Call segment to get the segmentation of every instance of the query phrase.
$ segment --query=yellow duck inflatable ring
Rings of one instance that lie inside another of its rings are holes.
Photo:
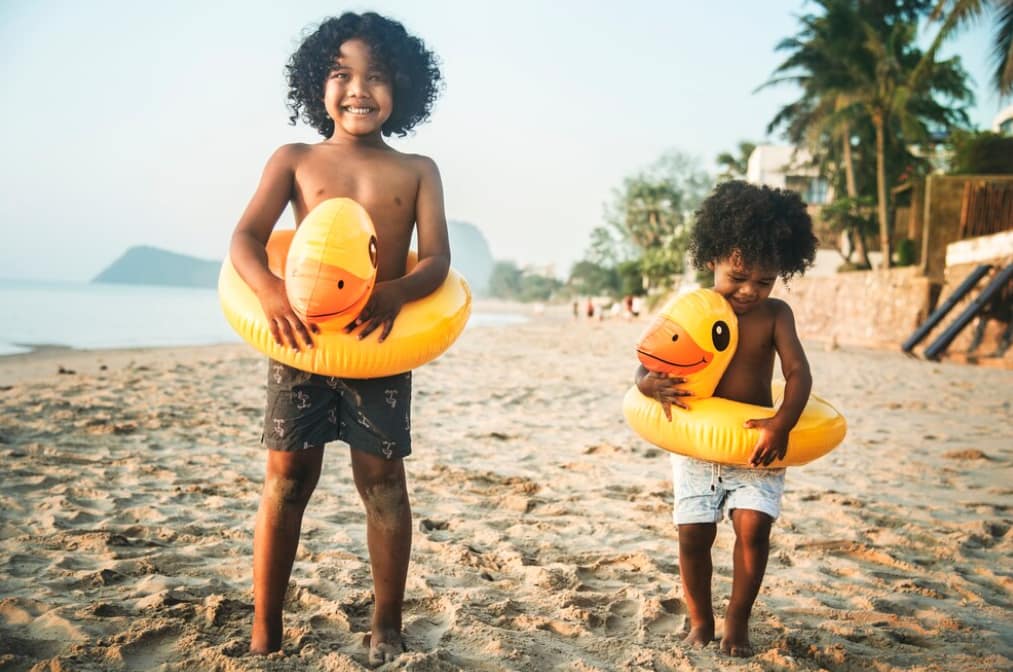
[[[758,430],[744,427],[746,420],[772,417],[783,393],[783,382],[772,383],[774,409],[711,396],[738,347],[738,320],[728,302],[714,290],[700,289],[670,300],[645,331],[637,346],[638,358],[648,370],[685,377],[687,381],[683,387],[694,395],[685,399],[690,411],[673,406],[671,422],[665,417],[660,403],[641,394],[635,384],[625,395],[623,409],[628,424],[644,439],[670,452],[727,465],[746,466],[758,438]],[[803,465],[825,455],[843,440],[847,428],[845,418],[825,400],[812,395],[790,436],[785,458],[771,463],[768,468]]]
[[[375,229],[365,209],[352,199],[336,198],[319,203],[304,219],[298,229],[274,231],[266,245],[270,270],[283,279],[292,309],[306,322],[318,325],[320,332],[313,335],[314,347],[295,350],[275,342],[258,299],[226,257],[219,276],[219,296],[227,321],[244,340],[272,359],[304,371],[345,378],[374,378],[398,374],[415,368],[438,357],[458,338],[471,314],[471,292],[465,280],[452,268],[443,284],[432,294],[404,305],[384,343],[379,343],[375,334],[360,341],[356,333],[347,334],[342,330],[364,308],[375,282],[377,258]],[[406,266],[409,272],[417,262],[415,252],[410,252]]]

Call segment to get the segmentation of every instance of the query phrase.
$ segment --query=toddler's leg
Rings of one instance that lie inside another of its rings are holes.
[[[370,637],[370,663],[379,664],[393,660],[403,651],[401,634],[403,601],[412,540],[411,514],[402,459],[388,460],[353,448],[351,452],[354,479],[367,514],[367,541],[374,583],[374,612]]]
[[[711,594],[712,565],[711,550],[716,534],[716,524],[711,523],[678,524],[680,573],[689,614],[691,630],[684,641],[698,647],[706,646],[713,640],[715,628]]]
[[[751,609],[762,583],[768,558],[770,530],[773,520],[768,514],[750,509],[735,509],[731,514],[736,538],[733,558],[734,570],[732,594],[725,619],[725,630],[721,645],[722,650],[733,656],[746,657],[752,655],[748,632]]]
[[[282,633],[282,606],[298,543],[302,518],[307,503],[319,478],[323,452],[323,447],[292,452],[269,450],[268,454],[265,481],[256,524],[254,542],[254,619],[250,648],[252,653],[267,653],[281,649]]]

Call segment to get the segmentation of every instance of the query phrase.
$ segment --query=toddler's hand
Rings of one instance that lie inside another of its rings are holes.
[[[290,347],[297,351],[301,349],[299,339],[303,342],[307,348],[312,348],[313,344],[310,334],[310,329],[315,333],[320,333],[317,325],[312,325],[308,328],[293,311],[286,294],[283,281],[279,279],[270,289],[262,293],[258,297],[268,322],[272,337],[278,345]]]
[[[789,430],[784,429],[774,417],[764,419],[754,419],[748,420],[743,424],[747,428],[758,429],[760,434],[749,460],[749,464],[754,467],[763,466],[768,466],[775,460],[779,460],[785,457],[787,449]]]
[[[394,282],[379,282],[374,286],[370,299],[355,320],[345,327],[345,332],[350,333],[362,325],[362,329],[357,337],[361,340],[365,338],[376,329],[382,327],[379,337],[377,342],[383,342],[389,334],[397,317],[405,302],[404,296]]]
[[[682,389],[677,385],[685,383],[685,378],[673,376],[663,373],[649,372],[641,378],[637,383],[638,388],[644,395],[654,399],[660,403],[666,418],[670,421],[672,420],[671,409],[672,404],[689,411],[689,408],[680,397],[692,396],[689,391]]]

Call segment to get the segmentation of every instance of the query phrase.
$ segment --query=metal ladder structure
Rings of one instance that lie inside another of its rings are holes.
[[[916,345],[922,341],[969,291],[975,287],[991,268],[989,264],[981,264],[947,297],[946,301],[939,305],[917,329],[902,343],[901,348],[903,352],[910,353]]]
[[[971,302],[924,351],[924,358],[931,360],[937,360],[963,328],[998,294],[1013,277],[1013,262],[997,273],[978,295]],[[964,291],[965,295],[977,282],[980,276]],[[978,266],[968,280],[977,273],[983,266]],[[958,287],[958,291],[969,283],[965,282]],[[989,267],[985,265],[986,273]],[[952,304],[947,310],[952,309]]]

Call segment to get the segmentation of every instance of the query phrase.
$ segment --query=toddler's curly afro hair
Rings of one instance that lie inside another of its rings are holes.
[[[787,280],[795,274],[802,274],[814,261],[817,240],[812,231],[812,221],[800,196],[792,191],[755,185],[736,180],[720,183],[704,201],[697,212],[689,246],[693,264],[698,268],[704,268],[707,263],[727,258],[737,251],[741,256],[743,263],[777,269],[781,278]]]
[[[295,124],[300,117],[325,137],[331,137],[335,124],[327,115],[322,101],[325,82],[339,54],[341,44],[350,39],[360,38],[369,45],[372,59],[392,80],[394,110],[380,131],[386,136],[393,134],[404,136],[414,127],[428,119],[432,106],[440,92],[442,77],[435,56],[420,39],[407,33],[402,24],[372,12],[358,14],[347,12],[340,16],[327,19],[303,41],[286,66],[288,81],[288,106],[291,112],[290,123]]]

